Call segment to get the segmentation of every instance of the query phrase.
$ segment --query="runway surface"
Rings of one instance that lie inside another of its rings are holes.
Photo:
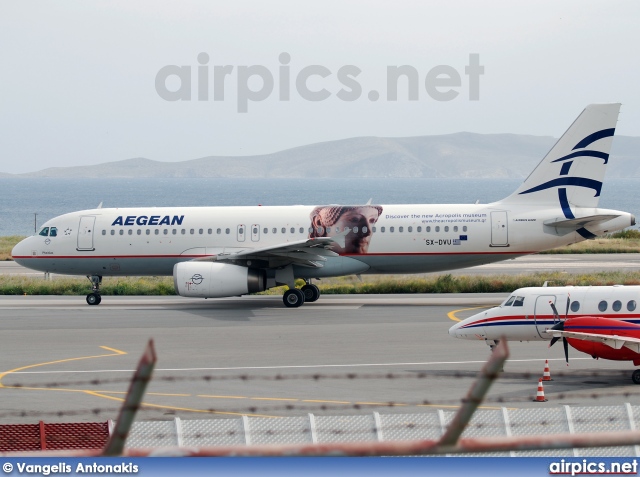
[[[457,408],[490,353],[485,343],[459,340],[447,335],[454,319],[469,316],[480,308],[498,304],[507,294],[473,295],[416,295],[328,296],[298,309],[284,309],[280,297],[258,296],[213,300],[194,300],[177,297],[104,297],[101,306],[87,307],[83,297],[0,297],[0,379],[0,423],[100,421],[115,417],[134,370],[148,340],[153,338],[159,361],[137,420],[236,416],[242,414],[265,416],[289,416],[310,413],[333,415],[378,411],[412,413],[429,408]],[[565,366],[561,344],[548,349],[546,342],[510,343],[511,358],[483,406],[511,408],[570,405],[608,405],[629,402],[637,404],[638,386],[631,383],[632,363],[595,360],[570,349],[570,368]],[[532,403],[546,358],[550,359],[553,381],[545,384],[546,403]]]

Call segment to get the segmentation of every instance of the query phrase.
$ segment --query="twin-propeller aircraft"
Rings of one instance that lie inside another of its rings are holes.
[[[280,285],[289,285],[283,297],[285,306],[294,307],[317,300],[320,294],[312,279],[353,274],[381,274],[434,272],[474,266],[508,259],[580,241],[635,225],[635,218],[627,212],[597,208],[620,104],[600,104],[587,107],[517,190],[505,199],[489,204],[436,205],[388,205],[248,207],[106,208],[79,211],[55,217],[44,224],[38,234],[23,240],[12,251],[14,260],[24,266],[45,272],[88,276],[94,289],[87,297],[87,304],[100,304],[100,284],[104,276],[173,275],[177,293],[185,297],[217,298],[258,292]],[[296,278],[307,282],[300,290],[295,288]]]

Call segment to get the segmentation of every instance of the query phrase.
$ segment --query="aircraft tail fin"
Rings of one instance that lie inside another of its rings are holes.
[[[594,104],[588,105],[518,189],[500,203],[508,202],[548,205],[560,205],[567,219],[575,219],[570,206],[585,207],[597,207],[621,103],[611,104]]]

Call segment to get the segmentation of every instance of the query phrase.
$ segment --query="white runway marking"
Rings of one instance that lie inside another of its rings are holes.
[[[257,370],[309,369],[328,368],[369,367],[398,366],[420,366],[445,365],[484,364],[487,360],[476,360],[472,361],[447,361],[441,362],[437,361],[425,362],[403,363],[379,363],[357,364],[332,364],[310,365],[268,366],[230,367],[186,368],[163,368],[155,369],[154,372],[178,372],[182,371],[186,372],[197,371],[234,371]],[[87,370],[65,371],[33,371],[17,372],[11,373],[11,375],[24,374],[59,374],[82,373],[115,373],[124,372],[131,373],[135,371],[134,369],[113,369],[111,370]],[[509,360],[509,363],[540,361],[541,363],[545,359],[522,359],[518,360]],[[552,358],[547,361],[564,361],[564,358]],[[591,360],[591,357],[583,358],[572,358],[572,360]]]

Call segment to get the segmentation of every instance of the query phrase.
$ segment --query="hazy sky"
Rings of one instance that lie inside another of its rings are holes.
[[[0,172],[20,173],[55,166],[87,165],[139,156],[168,162],[211,155],[243,155],[267,153],[311,143],[360,136],[416,136],[458,132],[511,133],[560,136],[587,103],[623,102],[617,134],[640,136],[640,29],[640,1],[547,1],[525,2],[488,1],[394,2],[364,1],[283,2],[143,1],[3,1],[0,5]],[[396,102],[387,96],[387,67],[406,65],[418,76],[417,99],[410,100],[407,76],[400,77]],[[165,89],[188,100],[168,101],[155,89],[158,75]],[[477,54],[485,73],[464,73],[473,54]],[[214,100],[216,81],[224,85],[224,99]],[[328,98],[312,102],[311,93],[324,90]],[[232,67],[226,76],[216,74],[216,67]],[[167,73],[191,74],[190,95],[185,77]],[[474,80],[479,98],[472,101]],[[443,100],[447,90],[456,97]]]

